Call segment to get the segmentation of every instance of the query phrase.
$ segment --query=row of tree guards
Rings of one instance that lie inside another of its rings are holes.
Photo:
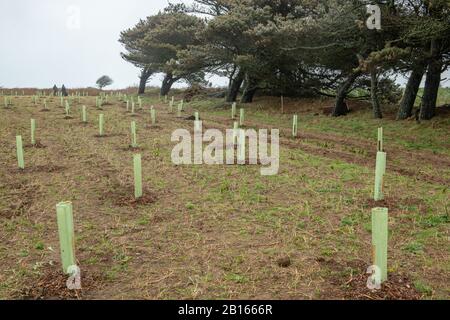
[[[387,254],[388,232],[388,208],[372,208],[372,223],[373,273],[369,279],[375,288],[382,283],[387,280]],[[75,253],[74,236],[73,211],[71,202],[62,202],[57,205],[57,217],[63,272],[70,275],[76,265]],[[384,199],[383,188],[383,178],[386,172],[386,154],[383,148],[383,129],[379,127],[378,132],[375,176],[374,201],[380,201]],[[140,154],[134,154],[133,159],[134,181],[134,196],[137,200],[143,196],[142,183],[142,162]],[[237,142],[237,139],[244,139],[240,144],[244,149],[238,150],[238,157],[245,160],[245,134],[238,134],[239,127],[243,127],[245,120],[245,111],[241,107],[239,117],[239,122],[234,121],[234,141]],[[18,167],[23,170],[25,168],[22,136],[18,135],[16,140]],[[135,121],[131,121],[131,145],[134,149],[138,147],[137,138],[137,126]],[[35,119],[31,119],[31,144],[36,145],[36,123]],[[298,137],[298,115],[293,115],[292,133],[293,137]],[[104,136],[104,114],[99,114],[99,135]],[[194,126],[195,130],[201,130],[201,124],[199,112],[194,112],[195,120]],[[150,110],[152,124],[156,124],[156,111],[152,106]],[[82,121],[87,123],[87,115],[86,106],[82,106]],[[233,103],[231,110],[232,119],[236,119],[236,103]],[[178,110],[177,115],[180,116],[183,109],[183,99],[178,106]],[[173,96],[169,104],[169,112],[173,112],[174,98]],[[69,114],[70,110],[70,104],[66,102],[66,113]],[[134,101],[131,101],[133,111]],[[129,100],[127,100],[127,108],[129,104]],[[167,102],[167,95],[164,100]],[[140,105],[142,102],[139,97]]]

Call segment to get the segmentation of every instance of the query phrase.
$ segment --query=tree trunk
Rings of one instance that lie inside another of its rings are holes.
[[[377,71],[372,69],[371,74],[371,98],[374,116],[374,118],[378,119],[382,119],[383,118],[381,109],[378,97],[378,80]]]
[[[345,100],[348,92],[355,81],[360,74],[359,72],[355,72],[357,73],[352,73],[347,79],[346,81],[342,83],[342,84],[338,90],[336,98],[335,106],[332,115],[333,117],[337,117],[342,116],[348,114],[349,110]]]
[[[247,77],[245,89],[242,97],[241,100],[242,103],[252,103],[253,101],[254,96],[258,88],[257,87],[257,83],[254,79],[250,78],[247,74]]]
[[[172,86],[176,81],[171,73],[168,73],[163,80],[160,93],[161,93],[161,97],[167,96],[170,91]]]
[[[244,72],[240,71],[239,71],[235,77],[230,82],[229,88],[226,99],[226,102],[235,102],[237,99],[238,94],[244,80]]]
[[[403,120],[408,118],[412,116],[412,110],[413,110],[417,95],[423,76],[425,72],[425,65],[421,64],[415,67],[412,72],[407,83],[404,94],[401,101],[400,106],[397,117],[397,120]]]
[[[420,120],[430,120],[435,116],[436,112],[436,106],[439,88],[440,87],[442,66],[442,60],[434,58],[429,64],[426,79],[424,93],[422,99],[422,104],[420,112]]]
[[[140,82],[138,92],[139,95],[141,95],[145,93],[146,85],[149,79],[153,73],[151,70],[147,69],[143,69],[141,72],[140,78]]]

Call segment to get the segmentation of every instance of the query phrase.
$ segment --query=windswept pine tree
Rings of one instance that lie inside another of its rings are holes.
[[[180,80],[184,80],[191,82],[202,81],[204,76],[203,71],[196,68],[197,64],[194,62],[190,65],[184,65],[180,67],[178,60],[178,53],[192,45],[198,44],[197,33],[204,28],[204,21],[200,18],[180,12],[172,11],[168,11],[149,17],[145,20],[141,20],[136,26],[121,33],[120,42],[124,45],[126,52],[122,53],[122,57],[126,60],[141,68],[140,84],[139,89],[140,94],[145,91],[145,86],[150,76],[156,73],[163,73],[164,77],[161,90],[161,96],[167,95],[173,84]]]
[[[229,78],[226,102],[235,102],[241,92],[241,102],[250,103],[258,91],[271,95],[291,97],[322,95],[335,97],[332,116],[342,116],[349,112],[347,101],[357,89],[359,96],[371,101],[375,119],[383,117],[382,107],[385,102],[399,104],[398,120],[410,117],[418,97],[417,93],[424,76],[425,82],[424,94],[421,98],[420,119],[431,119],[435,113],[437,97],[442,73],[449,69],[450,43],[450,2],[445,0],[373,1],[381,9],[381,29],[369,28],[366,22],[369,17],[366,1],[356,0],[341,2],[330,0],[317,1],[295,0],[196,0],[189,4],[172,4],[163,12],[139,22],[135,27],[123,32],[120,40],[126,50],[122,57],[142,69],[139,93],[143,93],[148,78],[155,73],[164,73],[161,95],[166,95],[175,82],[182,80],[192,83],[203,81],[205,74],[215,74]],[[399,74],[409,78],[403,96],[394,80]]]

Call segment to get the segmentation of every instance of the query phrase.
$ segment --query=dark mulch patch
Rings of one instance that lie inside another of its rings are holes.
[[[17,173],[53,173],[60,172],[66,169],[65,167],[51,164],[47,164],[49,165],[38,165],[27,167],[24,169],[15,168],[12,172]]]
[[[184,120],[191,121],[195,121],[195,119],[196,121],[195,116],[189,116],[191,117],[184,118]],[[199,120],[202,121],[201,117],[199,117]]]
[[[13,203],[11,203],[9,208],[0,208],[0,218],[10,219],[14,217],[20,216],[27,211],[33,202],[31,198],[25,197],[21,198],[19,198]]]
[[[145,128],[148,129],[152,129],[157,130],[164,129],[160,126],[156,125],[153,125],[149,124],[151,125],[146,125]]]
[[[94,135],[94,138],[102,139],[118,137],[122,137],[127,136],[127,134],[121,133],[114,133],[110,134],[106,134],[100,135],[98,134]]]
[[[419,300],[423,297],[415,288],[409,279],[405,276],[397,274],[389,274],[387,281],[381,285],[381,290],[370,290],[367,286],[367,282],[369,274],[362,273],[347,281],[344,295],[346,299],[369,300]]]
[[[421,210],[426,210],[427,208],[426,204],[422,199],[408,198],[404,199],[400,199],[393,197],[389,196],[382,200],[376,201],[372,198],[368,198],[364,203],[364,207],[369,209],[379,207],[389,208],[389,213],[396,213],[409,207],[416,207]]]
[[[291,266],[292,262],[291,258],[289,256],[285,256],[285,257],[278,258],[276,262],[278,266],[284,268],[289,268],[287,267]]]
[[[355,300],[418,300],[423,297],[415,288],[410,279],[405,275],[393,273],[388,273],[388,280],[382,284],[380,290],[372,290],[367,287],[367,281],[370,275],[367,273],[368,265],[361,261],[338,262],[333,259],[318,258],[317,261],[322,266],[332,271],[329,279],[329,283],[334,286],[327,294],[329,296],[324,298],[331,298],[335,299],[339,298]]]
[[[68,120],[75,119],[71,116],[66,116],[62,119]]]
[[[111,134],[107,134],[99,135],[101,134],[97,134],[93,136],[96,138],[102,139],[109,138],[116,136],[117,135]]]
[[[41,109],[40,112],[50,112],[50,109]]]
[[[156,202],[157,198],[156,194],[151,191],[147,189],[143,189],[143,195],[140,199],[135,199],[134,194],[134,187],[122,187],[121,186],[111,189],[114,190],[104,194],[99,199],[103,201],[107,199],[111,199],[114,205],[121,207],[131,207],[135,208],[139,206],[147,205]]]
[[[27,144],[23,147],[28,148],[43,149],[47,148],[47,146],[43,144],[39,141],[35,141],[37,142],[33,145],[31,144]]]
[[[137,146],[139,147],[134,147],[130,145],[125,147],[120,147],[116,149],[127,152],[131,152],[129,151],[136,152],[143,151],[146,149],[142,147]]]
[[[67,287],[68,276],[63,274],[59,267],[53,266],[50,270],[50,266],[38,279],[27,285],[20,291],[17,297],[18,299],[29,300],[81,300],[86,293],[99,287],[103,278],[98,274],[81,270],[81,290],[69,290]]]

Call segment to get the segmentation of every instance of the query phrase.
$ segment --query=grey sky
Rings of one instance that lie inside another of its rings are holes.
[[[113,78],[114,84],[111,88],[123,88],[137,83],[139,70],[120,58],[120,53],[123,49],[118,40],[121,31],[133,26],[141,19],[156,13],[167,5],[167,0],[0,0],[0,34],[1,48],[0,71],[0,87],[29,87],[48,88],[56,84],[60,87],[63,83],[69,88],[93,86],[100,76],[106,74]],[[218,85],[225,85],[227,80],[215,77],[209,80]],[[161,76],[157,75],[148,84],[160,86]],[[77,25],[77,13],[79,9],[79,29]],[[178,1],[189,4],[190,0]],[[446,81],[443,85],[448,86],[450,82]]]
[[[64,83],[68,87],[79,87],[94,86],[97,79],[105,73],[114,79],[114,88],[122,88],[137,83],[138,69],[121,59],[120,54],[122,47],[118,42],[119,35],[122,30],[134,26],[140,19],[156,13],[167,5],[167,0],[19,0],[1,0],[0,5],[0,30],[1,48],[0,71],[0,87],[52,87],[54,83],[59,86]],[[76,28],[76,17],[78,8],[80,13],[80,29]],[[160,85],[160,76],[156,76],[149,84]]]

